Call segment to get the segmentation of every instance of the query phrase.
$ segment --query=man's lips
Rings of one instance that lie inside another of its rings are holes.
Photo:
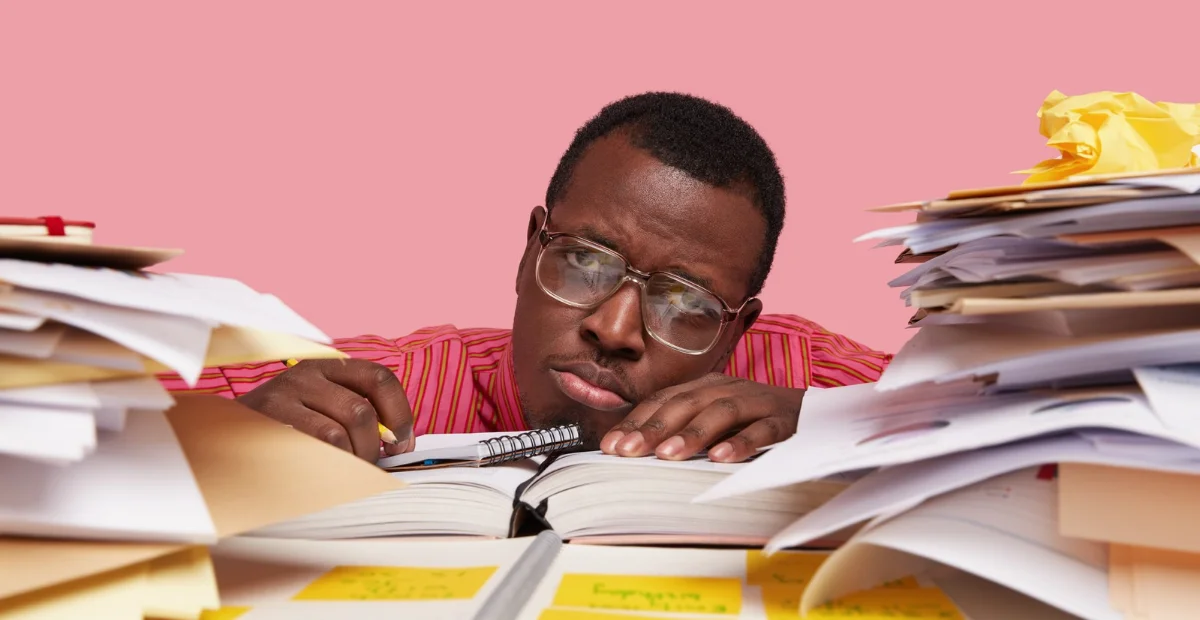
[[[552,369],[550,374],[562,392],[569,398],[592,409],[600,411],[611,411],[631,407],[631,402],[615,390],[620,389],[614,377],[592,365],[581,365],[566,368]]]

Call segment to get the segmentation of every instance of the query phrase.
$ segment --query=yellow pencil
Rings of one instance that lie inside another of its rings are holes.
[[[382,440],[386,443],[393,445],[397,444],[398,440],[392,431],[380,422],[376,424]],[[288,368],[292,367],[299,363],[299,361],[295,359],[288,359],[285,363]]]

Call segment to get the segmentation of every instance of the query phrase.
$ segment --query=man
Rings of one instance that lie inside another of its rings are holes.
[[[545,204],[529,215],[526,247],[516,270],[517,301],[512,330],[433,327],[397,340],[369,337],[336,341],[354,360],[307,360],[288,370],[280,362],[207,370],[198,389],[228,395],[273,418],[370,460],[379,457],[378,418],[400,441],[384,449],[390,455],[411,449],[413,434],[523,430],[579,422],[589,444],[613,455],[685,459],[705,450],[712,461],[737,462],[794,433],[805,389],[875,381],[891,358],[792,315],[763,315],[759,294],[771,266],[784,218],[784,185],[772,152],[755,130],[723,106],[682,94],[646,93],[610,104],[578,131],[550,181]]]

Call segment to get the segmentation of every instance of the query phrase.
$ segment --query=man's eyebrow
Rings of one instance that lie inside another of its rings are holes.
[[[578,235],[617,252],[621,251],[618,243],[592,227],[587,225],[580,227]],[[711,279],[699,276],[682,268],[669,268],[665,270],[712,291],[713,284]]]
[[[615,251],[620,252],[619,243],[601,233],[591,226],[585,225],[579,229],[578,235]]]
[[[704,288],[712,290],[712,283],[711,279],[699,276],[680,268],[669,268],[668,271]]]

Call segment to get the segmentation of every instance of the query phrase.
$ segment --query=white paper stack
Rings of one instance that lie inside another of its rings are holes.
[[[698,498],[703,503],[851,471],[872,470],[842,494],[774,536],[768,551],[804,544],[850,525],[868,523],[847,549],[881,544],[882,525],[904,518],[888,531],[925,527],[919,537],[886,543],[897,553],[929,559],[951,547],[969,549],[940,526],[923,525],[913,510],[931,500],[1029,467],[1059,463],[1160,472],[1200,480],[1200,218],[1200,171],[1175,171],[959,192],[944,200],[885,207],[884,211],[917,211],[917,222],[863,236],[904,250],[896,261],[913,267],[890,283],[916,312],[910,324],[921,330],[903,347],[877,383],[809,391],[796,435]],[[998,541],[988,558],[946,557],[937,560],[1003,584],[1074,614],[1087,605],[1056,593],[1074,588],[1049,574],[1000,575],[996,562],[1020,565],[1023,540],[1039,539],[1042,550],[1072,545],[1068,527],[1018,535],[1020,515],[1003,524],[1011,545]],[[972,500],[979,515],[1004,512],[1007,495],[983,493]],[[1079,569],[1103,595],[1107,565],[1101,557]],[[1051,504],[1037,509],[1053,516],[1058,489],[1031,495]],[[1176,498],[1162,497],[1160,510],[1169,513]],[[1117,538],[1095,536],[1101,552]],[[1064,567],[1080,561],[1060,554]]]
[[[163,414],[175,403],[154,374],[172,371],[193,385],[204,366],[298,357],[337,357],[326,335],[270,295],[261,294],[236,281],[217,277],[151,273],[143,269],[179,253],[174,251],[90,245],[90,238],[70,243],[34,237],[25,232],[19,236],[0,237],[0,481],[0,534],[131,540],[210,542],[216,539],[213,526],[185,458]]]

